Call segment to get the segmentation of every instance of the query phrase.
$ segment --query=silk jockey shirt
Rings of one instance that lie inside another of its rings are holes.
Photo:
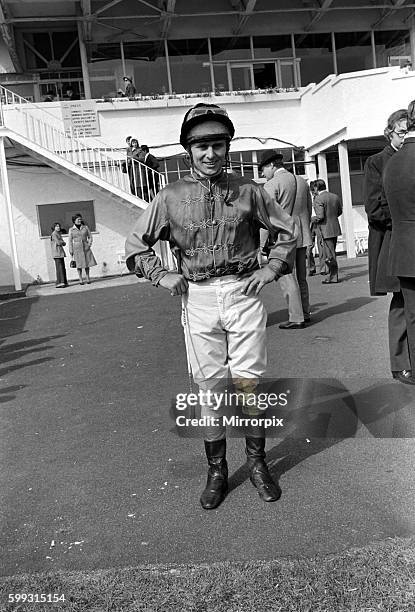
[[[276,278],[292,270],[295,255],[296,237],[293,221],[289,215],[276,205],[261,186],[248,179],[223,172],[219,177],[212,180],[189,175],[169,185],[159,192],[153,201],[141,215],[126,241],[126,263],[130,271],[139,271],[156,286],[168,272],[151,247],[159,240],[168,240],[175,256],[180,259],[179,270],[187,280],[197,282],[213,277],[249,273],[258,268],[259,232],[260,227],[268,229],[272,238],[272,247],[269,254],[269,266],[275,274]]]

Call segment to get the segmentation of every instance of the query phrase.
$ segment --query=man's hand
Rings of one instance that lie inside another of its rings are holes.
[[[183,275],[173,272],[169,272],[164,276],[163,276],[159,283],[159,285],[169,290],[172,296],[177,296],[185,294],[188,290],[188,282]]]
[[[269,283],[275,280],[275,272],[267,265],[259,270],[257,270],[247,278],[240,292],[248,296],[253,290],[255,295],[258,295],[264,286]]]

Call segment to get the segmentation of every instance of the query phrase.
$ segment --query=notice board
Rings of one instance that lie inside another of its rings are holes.
[[[97,112],[96,101],[92,100],[81,100],[79,101],[63,101],[61,104],[64,128],[66,135],[83,136],[101,136],[98,116]]]

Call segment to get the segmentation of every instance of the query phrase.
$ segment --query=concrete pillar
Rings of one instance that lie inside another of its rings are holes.
[[[356,256],[353,218],[351,186],[350,179],[350,174],[347,143],[345,142],[338,143],[338,152],[340,169],[341,189],[342,193],[343,215],[343,233],[345,233],[347,257],[352,258]]]
[[[91,99],[91,91],[88,66],[87,55],[84,39],[84,35],[83,30],[82,23],[78,21],[77,23],[78,33],[79,46],[80,50],[81,63],[84,86],[85,99]]]
[[[211,92],[215,92],[216,87],[215,84],[215,80],[213,62],[212,50],[211,45],[211,40],[212,39],[208,38],[208,44],[209,60],[209,64],[211,83]]]
[[[337,59],[336,48],[335,33],[331,32],[332,52],[333,58],[332,56],[333,62],[333,70],[334,74],[338,75],[338,70]]]
[[[166,63],[167,74],[168,84],[169,94],[173,93],[172,81],[170,64],[169,57],[168,44],[167,39],[164,39],[164,44]]]
[[[13,274],[15,289],[20,292],[22,288],[21,282],[16,240],[14,223],[13,208],[11,200],[6,160],[4,142],[4,137],[0,137],[0,170],[2,193],[6,206],[8,227],[11,250],[11,255]]]
[[[311,155],[306,150],[305,155],[305,162],[308,162],[305,164],[305,168],[306,176],[308,181],[316,180],[317,176],[315,161],[315,157]]]
[[[326,154],[324,153],[319,153],[317,157],[318,159],[318,178],[324,180],[327,186],[327,188],[329,188],[328,179],[327,167]]]
[[[412,17],[409,24],[410,28],[410,48],[411,58],[412,70],[415,70],[415,18],[413,17]]]
[[[375,39],[375,35],[374,30],[371,30],[370,35],[371,33],[371,38],[372,58],[372,66],[373,68],[377,68],[376,46]]]
[[[127,75],[125,60],[124,48],[123,41],[120,41],[120,54],[121,58],[122,70],[123,76]]]

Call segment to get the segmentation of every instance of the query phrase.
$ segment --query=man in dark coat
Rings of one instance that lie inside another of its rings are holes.
[[[158,173],[160,165],[159,160],[155,156],[150,153],[147,145],[141,145],[141,153],[142,151],[141,159],[142,163],[150,169],[156,171],[154,172],[149,171],[147,173],[143,171],[142,176],[143,181],[147,188],[147,194],[151,198],[155,197],[156,194],[159,190],[160,186],[159,175]]]
[[[388,161],[383,172],[383,185],[392,220],[392,232],[390,244],[388,274],[398,276],[403,297],[403,304],[406,324],[409,358],[412,370],[415,366],[415,175],[414,171],[415,163],[415,100],[408,107],[407,127],[408,131],[402,146]],[[403,382],[408,382],[415,385],[415,380],[411,377],[407,381],[399,379]],[[403,126],[398,129],[403,132]]]
[[[316,217],[312,220],[316,220],[322,236],[325,256],[325,260],[329,270],[329,279],[322,281],[323,284],[338,283],[338,267],[336,253],[337,237],[341,234],[341,230],[338,218],[342,213],[342,205],[340,199],[336,194],[332,193],[327,190],[325,181],[321,179],[317,179],[314,185],[318,193],[314,201],[314,206]]]
[[[388,161],[401,148],[407,128],[407,113],[406,109],[400,109],[389,116],[384,134],[388,143],[383,150],[367,159],[364,170],[364,195],[365,209],[368,217],[369,229],[368,247],[370,295],[375,296],[392,292],[393,296],[391,301],[388,320],[389,347],[392,376],[404,383],[415,384],[415,380],[411,376],[411,367],[409,357],[406,323],[404,308],[404,300],[398,278],[388,275],[389,250],[392,225],[391,215],[382,184],[382,173]]]

